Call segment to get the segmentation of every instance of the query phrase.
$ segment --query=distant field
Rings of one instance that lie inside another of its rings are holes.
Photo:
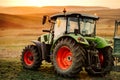
[[[1,30],[0,39],[0,57],[14,57],[12,56],[16,57],[20,57],[21,52],[24,47],[29,44],[32,44],[31,40],[37,40],[37,38],[41,35],[41,31],[38,30],[40,29],[31,29],[33,30],[29,29],[31,30],[27,29],[22,30],[16,29],[10,29],[2,31]]]

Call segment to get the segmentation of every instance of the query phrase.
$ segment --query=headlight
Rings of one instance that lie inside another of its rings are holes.
[[[85,41],[83,38],[79,37],[78,36],[78,41],[86,42]]]

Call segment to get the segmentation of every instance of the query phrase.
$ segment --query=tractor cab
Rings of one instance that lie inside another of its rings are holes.
[[[120,21],[117,21],[116,19],[115,24],[114,37],[114,55],[119,58],[120,58]]]
[[[53,42],[54,41],[61,37],[62,36],[64,36],[70,34],[75,34],[76,37],[78,33],[81,36],[86,37],[84,36],[91,37],[92,37],[96,35],[96,22],[99,18],[98,16],[87,14],[85,14],[77,12],[65,12],[64,10],[64,13],[61,13],[55,14],[49,17],[50,16],[43,16],[43,22],[42,22],[44,25],[48,17],[48,20],[52,25],[50,29],[51,30],[43,30],[43,32],[49,32],[49,36],[47,35],[43,35],[47,37],[46,39],[49,43],[46,44],[52,44]],[[45,39],[42,40],[45,41]]]
[[[95,36],[96,21],[96,20],[100,19],[96,16],[94,15],[83,14],[79,13],[60,13],[62,14],[58,14],[51,16],[51,20],[55,21],[54,26],[54,32],[55,36],[54,37],[56,38],[61,35],[66,34],[81,34],[83,36]]]

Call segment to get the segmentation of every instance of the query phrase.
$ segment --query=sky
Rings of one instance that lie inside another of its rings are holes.
[[[4,7],[15,6],[35,6],[39,7],[46,6],[70,6],[68,5],[75,6],[100,6],[112,8],[120,8],[120,0],[0,0],[0,6],[6,6]]]

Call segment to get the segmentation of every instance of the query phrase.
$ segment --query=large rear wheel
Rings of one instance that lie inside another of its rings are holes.
[[[68,39],[65,39],[61,40],[58,44],[57,42],[55,49],[54,47],[53,58],[53,63],[55,70],[59,76],[60,75],[66,77],[72,77],[76,76],[76,74],[80,72],[82,69],[82,68],[84,61],[84,49],[78,44],[76,44],[74,40]]]
[[[35,70],[39,68],[41,64],[41,57],[39,53],[38,52],[37,47],[33,45],[28,45],[30,46],[25,47],[25,49],[23,49],[22,56],[21,55],[21,60],[23,67],[24,68],[28,69]]]

